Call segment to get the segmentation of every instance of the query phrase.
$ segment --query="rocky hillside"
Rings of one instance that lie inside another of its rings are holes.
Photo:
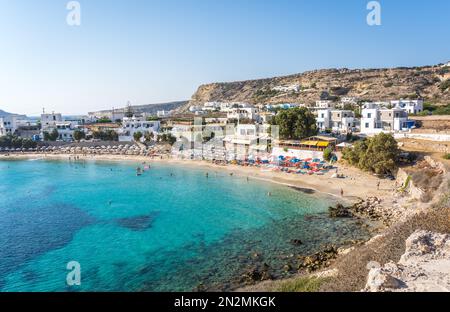
[[[255,104],[260,103],[284,103],[288,102],[303,103],[310,105],[319,99],[326,99],[337,100],[345,96],[357,97],[363,100],[386,100],[400,98],[414,98],[421,97],[436,104],[450,104],[450,67],[445,67],[441,65],[421,67],[382,69],[330,69],[311,71],[289,76],[247,81],[224,83],[214,83],[200,86],[198,90],[193,96],[189,104],[183,107],[185,111],[190,105],[199,105],[209,101],[242,101]],[[283,86],[291,86],[296,85],[300,87],[298,91],[277,91],[272,88]]]

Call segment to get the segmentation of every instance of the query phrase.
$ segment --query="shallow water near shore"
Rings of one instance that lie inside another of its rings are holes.
[[[351,219],[329,219],[327,212],[329,206],[335,204],[335,199],[326,195],[243,177],[231,176],[224,171],[161,163],[155,164],[141,176],[136,176],[135,169],[139,164],[133,162],[55,161],[34,160],[36,161],[0,161],[0,291],[188,291],[196,289],[217,290],[230,290],[242,285],[241,276],[251,268],[263,264],[267,265],[274,279],[290,276],[283,268],[288,260],[298,255],[307,255],[318,251],[323,244],[343,245],[350,240],[369,238],[369,233]],[[71,287],[66,286],[67,264],[72,260],[81,264],[81,286]],[[291,240],[302,240],[302,245],[292,245]]]

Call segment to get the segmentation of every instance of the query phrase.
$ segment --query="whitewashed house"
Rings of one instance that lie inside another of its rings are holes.
[[[423,107],[424,101],[422,100],[406,100],[400,99],[402,100],[392,101],[391,102],[392,107],[406,110],[409,114],[417,114],[423,111]]]
[[[15,133],[17,129],[17,117],[15,116],[8,116],[10,115],[6,116],[0,117],[0,136],[11,135]]]
[[[237,120],[247,119],[252,120],[259,122],[259,116],[255,107],[240,107],[238,108],[232,108],[227,114],[227,118],[230,120],[234,119]]]
[[[352,132],[356,131],[357,124],[357,120],[353,111],[346,110],[321,109],[317,111],[318,114],[316,118],[317,126],[320,131],[332,130],[334,132]]]
[[[361,126],[361,134],[372,135],[377,134],[383,132],[394,132],[409,131],[414,125],[414,121],[409,121],[408,114],[407,110],[395,108],[391,109],[381,109],[373,108],[371,109],[365,109],[362,111]]]
[[[324,131],[331,128],[331,109],[319,109],[317,112],[316,122],[317,126],[320,131]]]
[[[169,117],[171,115],[171,111],[170,111],[160,110],[162,111],[157,111],[157,117],[160,118]]]
[[[318,109],[322,109],[333,108],[333,110],[336,106],[336,103],[330,100],[318,100],[320,101],[316,101],[316,108]]]
[[[122,126],[118,132],[119,137],[119,141],[124,142],[130,142],[134,140],[134,133],[140,132],[144,135],[151,132],[156,136],[160,129],[160,121],[154,120],[156,121],[148,121],[141,117],[125,117],[122,122]]]
[[[58,131],[58,136],[59,134],[58,140],[65,141],[73,141],[73,134],[75,130],[75,126],[72,122],[68,121],[63,121],[65,122],[60,122],[56,123],[52,130],[55,129]]]
[[[380,109],[387,108],[390,106],[390,102],[382,101],[378,101],[380,102],[364,102],[363,105],[363,109]]]
[[[242,124],[234,127],[234,133],[228,133],[231,131],[227,131],[227,134],[223,140],[225,147],[228,161],[236,159],[241,160],[257,157],[260,155],[267,153],[270,140],[270,137],[268,133],[268,125],[260,125]]]
[[[49,114],[43,113],[45,114],[41,114],[41,122],[42,132],[46,132],[45,131],[49,132],[56,128],[56,124],[64,122],[63,121],[62,114],[58,113],[53,113]]]

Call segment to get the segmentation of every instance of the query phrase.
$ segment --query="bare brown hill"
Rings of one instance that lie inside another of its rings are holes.
[[[314,104],[316,100],[325,99],[338,100],[342,97],[357,97],[363,100],[386,100],[402,98],[415,98],[422,97],[427,101],[439,105],[450,104],[450,67],[445,67],[441,65],[406,68],[364,69],[329,69],[310,71],[299,74],[281,77],[225,83],[213,83],[200,86],[188,104],[184,106],[182,110],[186,110],[193,105],[199,105],[211,101],[241,101],[255,104],[262,103],[304,103],[308,105]],[[277,91],[272,88],[283,86],[291,86],[294,85],[300,86],[300,91]]]

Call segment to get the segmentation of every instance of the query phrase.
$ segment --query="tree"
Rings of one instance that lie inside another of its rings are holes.
[[[57,130],[55,129],[53,129],[50,133],[46,131],[43,132],[44,140],[45,141],[55,141],[59,138],[59,134]]]
[[[177,139],[172,134],[168,133],[163,133],[162,135],[158,135],[158,141],[163,143],[167,143],[171,145],[173,145],[176,141]]]
[[[57,130],[58,129],[53,129],[51,133],[50,134],[50,139],[51,141],[55,141],[59,138],[59,134]]]
[[[105,131],[94,131],[93,134],[94,139],[96,139],[104,141],[117,141],[118,139],[118,133],[112,130],[107,130]]]
[[[38,144],[30,139],[18,137],[19,136],[9,134],[9,135],[4,136],[0,137],[0,147],[5,148],[35,148]]]
[[[150,132],[146,132],[144,136],[144,137],[147,142],[151,142],[154,138],[154,134],[151,130]]]
[[[323,154],[324,160],[328,162],[330,162],[334,155],[333,154],[333,150],[329,147],[328,147],[324,150]]]
[[[272,120],[272,124],[279,126],[279,133],[281,138],[286,139],[302,139],[311,136],[316,135],[318,131],[316,124],[316,119],[312,113],[308,109],[303,107],[299,108],[298,107],[292,109],[280,111]]]
[[[142,132],[138,131],[134,133],[133,136],[134,140],[136,141],[140,141],[140,140],[143,136]]]
[[[76,130],[75,130],[73,134],[73,138],[77,141],[79,141],[85,138],[85,133],[82,131],[78,129]]]
[[[363,170],[373,172],[377,174],[386,174],[393,173],[396,169],[400,153],[397,142],[392,135],[383,133],[382,133],[371,138],[361,141],[356,142],[352,148],[345,148],[343,152],[343,158],[350,164]]]

